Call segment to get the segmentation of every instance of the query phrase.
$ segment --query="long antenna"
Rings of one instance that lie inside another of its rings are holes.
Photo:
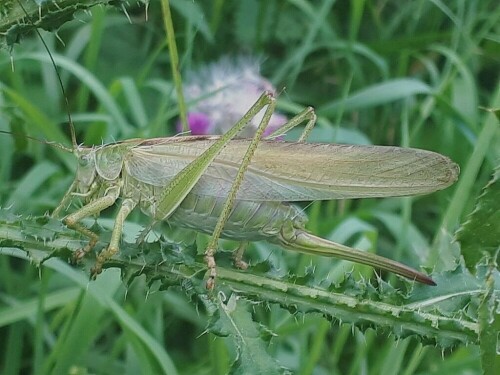
[[[44,140],[41,140],[37,138],[26,135],[21,135],[12,133],[12,132],[0,130],[0,133],[5,134],[7,134],[13,137],[18,137],[24,139],[29,139],[40,143],[49,145],[57,148],[67,152],[73,152],[73,149],[68,148],[61,144]]]
[[[48,54],[51,61],[55,69],[57,78],[63,95],[64,97],[66,110],[69,124],[70,128],[71,138],[73,150],[77,148],[78,146],[76,139],[76,135],[74,125],[69,108],[69,103],[63,83],[61,77],[58,67],[46,43],[41,34],[36,26],[32,21],[28,13],[22,4],[20,0],[18,0],[18,3],[28,19],[28,21],[34,28]]]

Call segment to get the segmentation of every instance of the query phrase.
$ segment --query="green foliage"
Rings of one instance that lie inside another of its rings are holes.
[[[57,29],[64,24],[74,19],[75,13],[81,10],[85,10],[97,5],[108,4],[115,1],[109,0],[40,0],[36,1],[22,0],[6,0],[0,6],[0,47],[8,47],[12,48],[15,43],[19,43],[23,35],[36,28],[52,31]]]
[[[495,285],[499,284],[495,277],[496,263],[494,262],[488,271],[486,283],[486,289],[483,294],[479,310],[480,336],[480,345],[482,358],[482,365],[483,369],[486,374],[493,374],[498,370],[500,363],[500,357],[498,354],[498,334],[500,331],[500,299],[498,295],[498,291]]]
[[[52,1],[23,1],[31,23],[15,1],[4,1],[0,7],[1,46],[15,46],[0,53],[0,131],[11,131],[16,138],[0,134],[0,207],[0,241],[0,371],[3,375],[24,372],[55,373],[177,373],[202,374],[237,372],[345,373],[494,373],[497,367],[499,293],[498,256],[498,162],[500,155],[498,120],[481,107],[500,108],[500,90],[498,72],[500,11],[493,0],[477,2],[321,1],[170,1],[181,73],[226,55],[249,54],[262,57],[262,73],[281,89],[278,107],[290,116],[309,104],[317,107],[320,121],[311,138],[323,142],[390,144],[435,150],[454,159],[463,169],[458,184],[444,191],[418,198],[327,202],[316,202],[307,208],[310,219],[308,229],[322,236],[417,266],[424,265],[439,286],[419,286],[386,274],[374,278],[373,270],[357,265],[283,251],[267,244],[255,243],[247,256],[253,265],[244,272],[231,267],[230,252],[218,253],[218,293],[208,295],[204,286],[205,267],[190,234],[161,227],[145,246],[134,246],[135,235],[149,222],[140,212],[134,212],[127,224],[122,252],[94,282],[87,279],[92,256],[75,269],[66,262],[85,239],[43,215],[56,207],[76,172],[72,155],[37,141],[23,142],[25,135],[68,145],[66,106],[52,65],[37,37],[24,36],[34,26],[58,33],[42,33],[61,71],[79,142],[94,144],[136,137],[174,135],[178,109],[166,41],[160,3],[124,5],[117,1]],[[113,208],[101,214],[97,226],[104,247],[115,212]],[[89,7],[101,3],[114,3],[120,7]]]
[[[500,169],[497,168],[492,180],[486,185],[482,193],[479,197],[475,208],[470,216],[470,220],[465,222],[457,234],[457,239],[460,243],[462,252],[466,265],[471,269],[482,260],[486,256],[486,263],[490,264],[495,267],[498,265],[499,253],[500,249],[499,245],[500,231]]]
[[[237,353],[235,362],[232,366],[231,373],[236,374],[244,374],[255,373],[264,374],[268,373],[273,374],[289,372],[284,369],[274,360],[269,356],[266,350],[261,335],[268,333],[265,329],[254,322],[248,308],[249,304],[237,299],[240,299],[233,293],[227,302],[219,301],[219,308],[217,311],[217,318],[210,324],[209,328],[213,333],[223,337],[228,336],[235,347],[234,350]]]

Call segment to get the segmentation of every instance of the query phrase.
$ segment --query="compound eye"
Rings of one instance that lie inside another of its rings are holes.
[[[93,157],[89,154],[85,155],[82,155],[79,159],[79,166],[82,167],[87,167],[91,162],[92,158]]]

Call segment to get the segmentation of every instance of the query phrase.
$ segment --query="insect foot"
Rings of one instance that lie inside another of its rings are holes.
[[[95,279],[102,271],[103,266],[106,261],[107,261],[119,252],[119,248],[110,246],[98,254],[95,265],[92,267],[91,272],[91,279]]]
[[[72,257],[71,262],[72,264],[76,264],[88,254],[92,249],[95,245],[95,241],[92,241],[84,247],[75,251]]]
[[[212,247],[208,247],[205,253],[205,261],[209,270],[209,275],[207,280],[206,285],[207,290],[211,291],[213,290],[215,286],[216,272],[216,264],[214,256],[216,250]]]
[[[248,244],[249,243],[245,241],[240,243],[239,247],[235,250],[233,257],[233,263],[235,267],[242,270],[246,270],[248,267],[248,263],[243,260],[243,256]]]

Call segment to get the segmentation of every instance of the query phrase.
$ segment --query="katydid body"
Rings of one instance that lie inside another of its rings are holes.
[[[318,255],[339,257],[393,272],[429,284],[433,283],[429,277],[397,262],[357,250],[316,237],[305,230],[306,217],[298,208],[283,202],[349,198],[399,196],[422,194],[446,188],[457,179],[458,167],[447,158],[439,154],[423,150],[376,146],[353,146],[297,142],[261,141],[246,170],[236,194],[234,204],[219,236],[242,241],[266,240],[290,249]],[[162,194],[181,172],[201,158],[222,137],[175,137],[144,140],[134,140],[93,148],[79,148],[79,167],[75,187],[79,193],[85,195],[90,205],[101,202],[98,212],[120,197],[122,204],[127,203],[121,212],[127,213],[136,206],[153,219],[211,234],[217,226],[231,190],[231,184],[236,178],[250,140],[229,140],[207,166],[182,200],[169,213],[163,209],[162,203],[166,198]],[[87,230],[75,225],[81,218],[79,212],[88,216],[85,208],[65,218],[68,224],[88,235]],[[102,262],[116,251],[110,254],[104,252]],[[95,205],[91,211],[97,213]]]

